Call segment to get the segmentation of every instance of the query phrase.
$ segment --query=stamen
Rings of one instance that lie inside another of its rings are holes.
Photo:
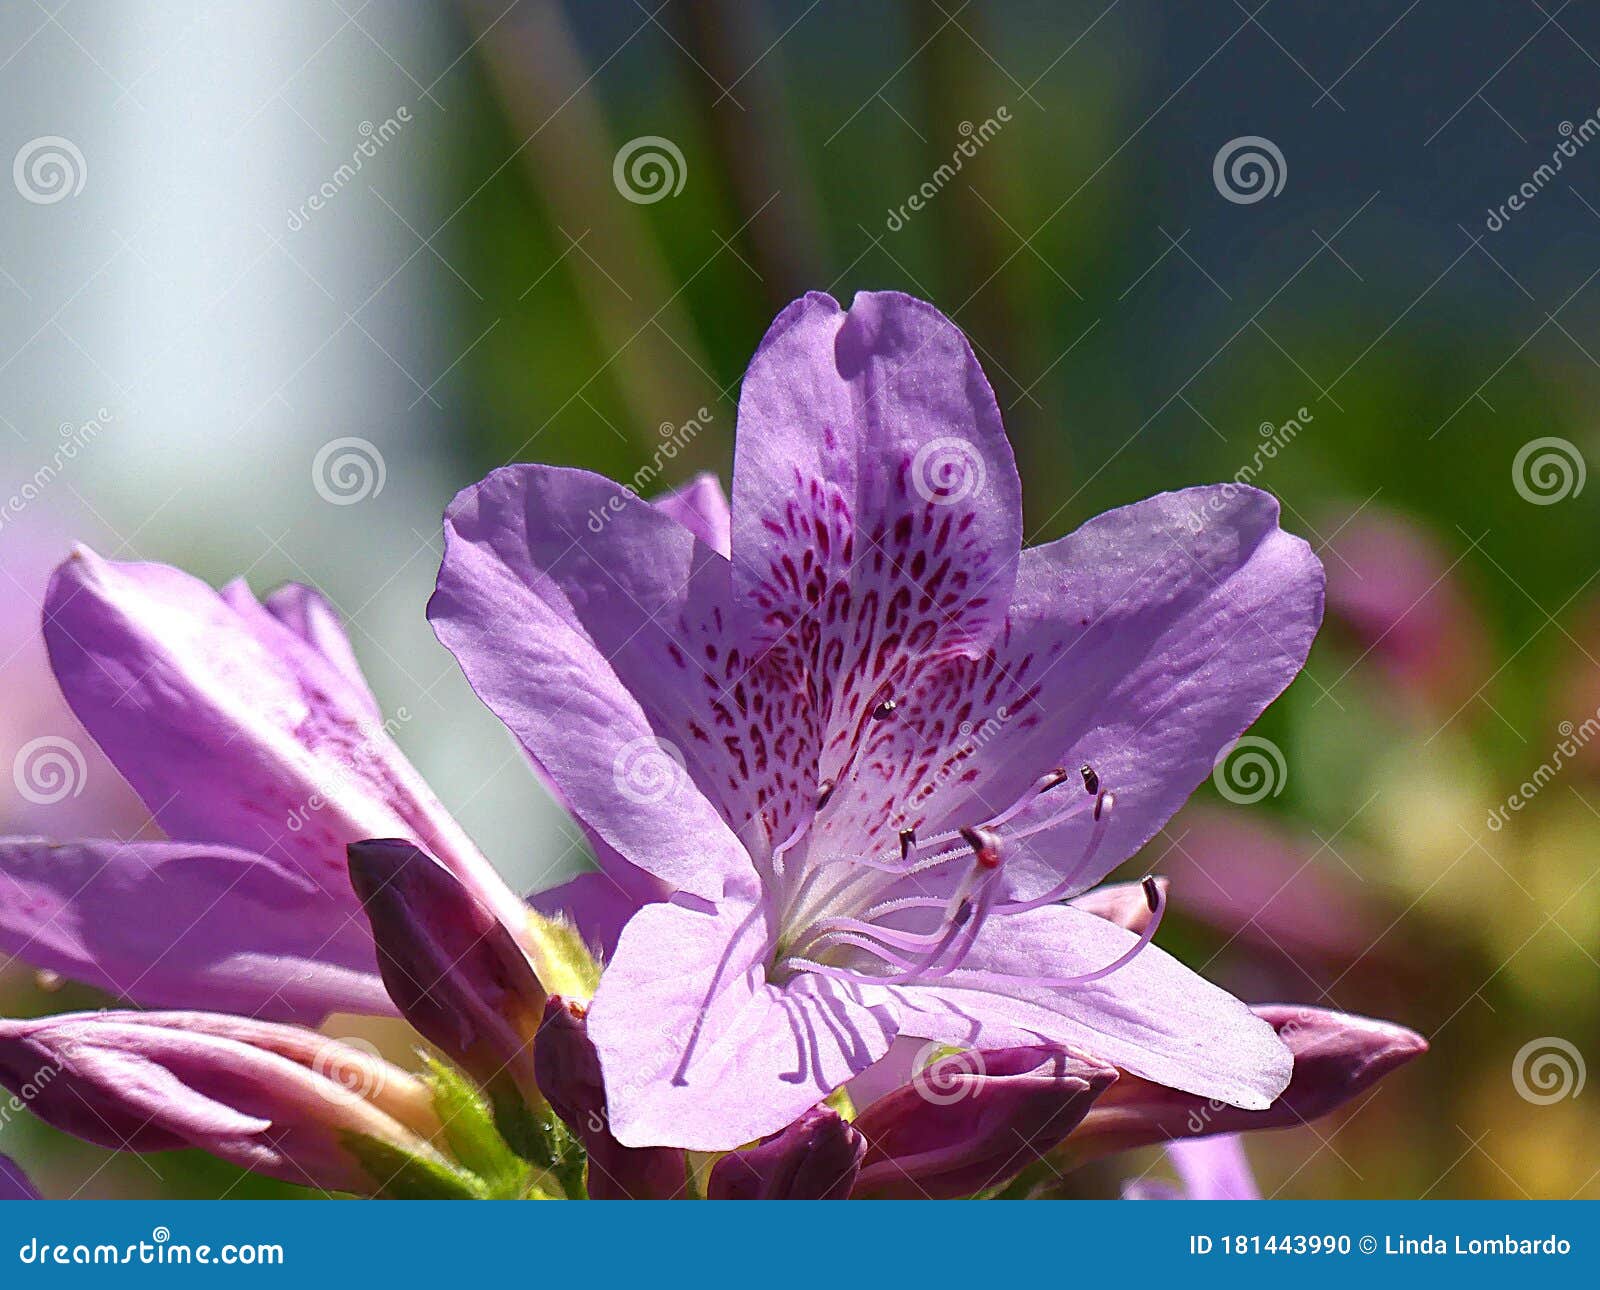
[[[1097,796],[1093,808],[1092,814],[1095,821],[1099,821],[1102,816],[1104,806],[1108,799],[1109,795],[1102,793]]]
[[[1056,787],[1070,778],[1069,772],[1064,768],[1058,767],[1050,772],[1040,780],[1037,787],[1040,794],[1047,792]]]
[[[1000,866],[999,837],[992,830],[982,827],[963,827],[959,831],[961,837],[973,850],[979,867],[991,870],[996,869]]]
[[[1093,796],[1099,793],[1099,776],[1090,763],[1085,762],[1079,770],[1087,793]]]
[[[1083,880],[1107,833],[1115,798],[1113,794],[1103,792],[1096,800],[1094,815],[1095,823],[1084,849],[1077,862],[1056,885],[1040,895],[1029,900],[1003,903],[996,908],[995,913],[1007,915],[1022,913],[1057,902],[1068,896],[1076,894],[1083,884]]]
[[[899,831],[900,854],[902,862],[907,861],[916,844],[916,834],[914,828],[904,828]]]
[[[835,782],[831,780],[823,780],[818,787],[818,794],[816,806],[817,811],[824,809],[830,800],[835,790]]]
[[[897,701],[891,697],[879,703],[872,711],[871,715],[874,720],[881,721],[893,715],[897,708]]]

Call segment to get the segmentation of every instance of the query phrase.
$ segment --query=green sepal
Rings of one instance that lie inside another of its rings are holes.
[[[573,924],[564,918],[547,916],[529,908],[522,939],[538,978],[548,993],[581,1000],[592,998],[600,980],[601,967]]]
[[[481,1180],[431,1153],[424,1155],[364,1134],[348,1133],[341,1136],[343,1143],[374,1181],[376,1196],[389,1199],[487,1199],[487,1189]]]
[[[513,1198],[523,1195],[528,1188],[528,1166],[507,1144],[487,1103],[476,1087],[459,1070],[425,1053],[426,1079],[433,1093],[433,1105],[443,1126],[446,1142],[455,1158],[481,1181],[487,1194],[493,1198]]]

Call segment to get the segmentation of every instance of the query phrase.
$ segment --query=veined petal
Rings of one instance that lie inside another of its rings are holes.
[[[859,293],[847,312],[827,295],[812,293],[780,314],[751,362],[741,390],[733,490],[733,575],[737,603],[749,620],[752,649],[791,655],[806,676],[826,740],[820,778],[840,786],[826,829],[842,834],[880,823],[887,805],[860,749],[874,708],[915,688],[944,657],[979,653],[1002,626],[1012,592],[1021,540],[1020,484],[991,389],[960,330],[932,306],[897,293]]]
[[[989,919],[962,966],[940,982],[914,986],[872,987],[863,996],[871,1001],[881,989],[901,1001],[900,1032],[962,1047],[988,1049],[1052,1041],[1152,1081],[1249,1110],[1265,1109],[1289,1083],[1292,1058],[1272,1028],[1242,1003],[1152,945],[1098,981],[1058,989],[1037,984],[1039,978],[1064,978],[1091,973],[1116,961],[1137,943],[1138,937],[1104,918],[1066,906],[1048,906],[1026,913]]]
[[[477,693],[513,732],[584,824],[626,859],[680,889],[717,899],[725,879],[749,874],[749,856],[735,835],[771,796],[790,797],[805,762],[797,683],[775,676],[743,689],[747,662],[729,641],[727,562],[667,515],[599,476],[572,470],[518,465],[499,470],[458,496],[445,515],[446,554],[428,614],[442,643],[454,653]]]
[[[895,1033],[891,1010],[863,1005],[859,991],[845,983],[802,975],[779,987],[767,982],[765,967],[772,948],[764,910],[758,905],[728,899],[710,913],[675,903],[649,905],[630,920],[589,1012],[588,1026],[604,1070],[613,1134],[628,1146],[671,1145],[697,1150],[728,1150],[777,1131],[884,1054]]]
[[[45,600],[44,632],[57,680],[78,717],[171,836],[288,856],[336,901],[356,911],[344,870],[344,845],[374,835],[414,838],[502,907],[515,902],[379,724],[369,690],[353,683],[326,641],[333,624],[319,614],[317,648],[234,585],[225,597],[181,571],[158,564],[114,564],[81,547],[55,572]]]
[[[1086,764],[1115,801],[1107,831],[1078,886],[1090,886],[1147,841],[1212,771],[1215,759],[1289,683],[1302,667],[1323,611],[1323,570],[1305,542],[1280,530],[1276,499],[1256,490],[1226,484],[1165,494],[1099,516],[1065,539],[1023,553],[1009,620],[993,648],[977,661],[956,660],[905,698],[868,752],[884,770],[887,800],[898,804],[894,827],[914,826],[921,832],[982,823],[1021,799],[1043,774]],[[1065,785],[1011,818],[1005,830],[1007,875],[1016,890],[1030,895],[1050,886],[1081,857],[1093,823],[1086,808],[1054,824],[1076,790]]]
[[[394,1010],[380,980],[373,944],[364,924],[284,859],[216,846],[167,842],[79,842],[59,844],[37,839],[0,840],[0,954],[49,970],[149,1006],[206,1006],[270,1018],[317,1023],[334,1011],[391,1015]]]

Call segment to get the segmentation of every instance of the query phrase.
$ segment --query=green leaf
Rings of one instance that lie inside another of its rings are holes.
[[[522,940],[541,983],[549,993],[580,1000],[591,999],[600,980],[600,966],[573,924],[563,918],[547,916],[529,908]]]

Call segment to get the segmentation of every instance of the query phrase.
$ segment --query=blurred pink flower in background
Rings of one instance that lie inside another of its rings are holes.
[[[1349,641],[1362,660],[1373,664],[1411,707],[1452,711],[1471,696],[1487,675],[1488,644],[1483,623],[1463,584],[1458,562],[1430,532],[1401,514],[1368,508],[1332,526],[1326,562],[1329,635]]]

